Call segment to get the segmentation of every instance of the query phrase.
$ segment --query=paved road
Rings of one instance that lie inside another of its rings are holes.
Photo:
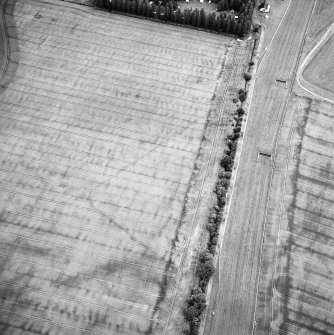
[[[208,311],[215,311],[215,317],[207,317],[204,331],[205,335],[247,335],[252,334],[262,239],[264,226],[267,200],[272,172],[272,161],[267,157],[258,155],[259,151],[274,153],[275,144],[285,113],[285,108],[290,95],[290,89],[295,77],[295,71],[299,61],[300,51],[303,45],[304,36],[315,0],[294,0],[265,57],[257,74],[258,78],[255,85],[248,126],[240,159],[240,164],[229,216],[223,242],[219,267],[220,275],[215,278]],[[276,83],[275,78],[287,80],[288,88],[283,84]],[[220,285],[217,284],[220,276]]]

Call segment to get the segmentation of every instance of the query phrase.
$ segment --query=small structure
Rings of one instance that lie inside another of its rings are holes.
[[[271,12],[270,11],[271,6],[268,4],[266,4],[262,9],[261,7],[260,12],[267,13]]]
[[[259,159],[261,156],[270,160],[271,162],[272,160],[272,153],[270,152],[263,151],[259,151],[258,154],[257,161],[258,163]]]
[[[286,89],[287,89],[287,81],[283,79],[280,78],[276,78],[276,82],[281,83],[283,83],[284,84]]]

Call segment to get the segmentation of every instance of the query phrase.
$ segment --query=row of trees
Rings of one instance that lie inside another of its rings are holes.
[[[243,10],[240,14],[238,19],[235,19],[234,16],[229,13],[206,13],[204,9],[198,10],[197,8],[193,10],[188,8],[183,10],[179,9],[177,2],[164,0],[163,2],[149,2],[146,0],[96,0],[96,4],[97,6],[106,8],[111,11],[122,12],[168,22],[173,22],[179,24],[190,25],[196,28],[202,28],[222,33],[235,34],[242,37],[247,35],[251,28],[251,16],[249,14],[253,7],[249,5],[249,2],[245,3]]]
[[[185,335],[197,335],[199,328],[202,315],[206,307],[206,297],[205,293],[210,279],[214,273],[214,265],[213,261],[218,241],[219,233],[219,228],[223,221],[223,214],[226,202],[227,192],[230,184],[231,174],[233,167],[237,148],[238,140],[240,136],[244,112],[243,108],[239,107],[235,113],[234,118],[235,122],[232,133],[228,135],[226,141],[228,145],[220,162],[221,169],[218,174],[218,179],[214,191],[216,194],[217,204],[211,208],[206,228],[209,234],[207,249],[200,254],[196,270],[196,283],[189,296],[184,312],[184,316],[189,326],[184,332]],[[246,99],[247,92],[241,88],[238,93],[240,101]]]

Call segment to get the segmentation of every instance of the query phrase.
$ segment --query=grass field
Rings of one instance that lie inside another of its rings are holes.
[[[332,1],[328,0],[324,0],[320,1],[318,0],[305,42],[303,50],[303,61],[299,69],[298,80],[299,85],[308,93],[311,93],[313,97],[325,99],[328,103],[334,101],[334,88],[332,82],[334,64],[333,61],[333,52],[334,40],[333,36],[334,32],[334,23],[333,19],[334,11],[334,6]]]
[[[233,69],[232,54],[236,45],[231,38],[115,15],[60,1],[8,0],[0,3],[3,8],[9,44],[9,65],[1,83],[0,98],[1,212],[0,265],[0,334],[140,334],[161,333],[168,314],[159,315],[159,301],[173,298],[179,273],[173,270],[179,268],[185,245],[193,232],[191,222],[183,222],[183,234],[178,234],[185,199],[205,129],[215,89],[226,84],[220,76]],[[226,124],[215,121],[215,126],[223,136]],[[202,188],[204,199],[211,193],[211,185]],[[208,133],[207,147],[215,143]]]
[[[326,43],[318,52],[315,56],[306,67],[303,73],[304,78],[313,85],[320,87],[322,89],[332,93],[333,98],[334,96],[334,84],[332,79],[330,79],[334,77],[334,35],[332,35]]]

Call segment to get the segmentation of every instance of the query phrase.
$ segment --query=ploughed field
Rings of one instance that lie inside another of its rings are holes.
[[[227,44],[231,39],[216,35],[119,16],[60,1],[10,0],[2,1],[9,45],[9,62],[0,90],[0,183],[1,225],[0,248],[0,334],[149,334],[152,329],[162,333],[166,316],[159,315],[159,300],[173,296],[178,274],[166,266],[172,261],[178,268],[191,227],[186,227],[184,236],[177,236],[182,210],[216,85],[230,50]]]

